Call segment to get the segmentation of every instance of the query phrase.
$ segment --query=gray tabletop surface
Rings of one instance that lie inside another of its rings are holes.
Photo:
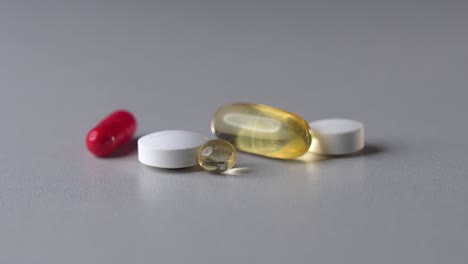
[[[468,263],[468,1],[462,1],[162,1],[0,1],[0,263],[322,263]],[[256,102],[280,107],[299,114],[310,121],[335,117],[356,119],[365,123],[367,148],[360,154],[336,158],[322,158],[309,155],[300,160],[281,161],[240,153],[236,170],[228,175],[214,175],[198,169],[166,170],[147,167],[137,161],[135,142],[109,158],[95,158],[85,149],[85,135],[99,120],[115,109],[124,108],[134,113],[138,120],[137,137],[159,130],[184,129],[210,135],[210,120],[218,107],[229,102]]]

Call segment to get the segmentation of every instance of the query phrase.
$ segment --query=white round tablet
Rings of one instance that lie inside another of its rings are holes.
[[[312,137],[313,137],[310,151],[317,154],[328,155],[341,155],[348,154],[362,150],[364,146],[364,127],[362,123],[354,120],[344,119],[325,119],[309,123],[312,133]]]
[[[145,165],[162,168],[172,168],[170,169],[189,167],[197,164],[197,149],[207,141],[207,137],[198,133],[180,130],[166,130],[149,134],[142,137],[138,140],[138,160]]]

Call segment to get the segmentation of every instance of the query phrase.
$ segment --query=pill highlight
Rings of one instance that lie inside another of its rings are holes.
[[[86,137],[86,145],[89,151],[95,155],[95,156],[102,157],[109,155],[115,150],[129,141],[132,137],[136,130],[137,123],[135,117],[129,112],[125,110],[118,110],[113,112],[101,121],[92,129],[88,133]]]
[[[277,108],[265,105],[249,103],[235,103],[222,106],[217,110],[211,123],[211,129],[214,135],[233,144],[238,150],[272,158],[285,159],[291,159],[296,158],[306,153],[310,147],[312,138],[308,123],[303,118],[296,114]]]

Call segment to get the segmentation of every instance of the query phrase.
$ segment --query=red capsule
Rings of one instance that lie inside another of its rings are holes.
[[[136,129],[136,120],[132,114],[124,110],[118,110],[113,112],[99,123],[97,126],[90,130],[86,138],[86,144],[89,151],[99,157],[107,156],[116,149],[129,141],[132,137]]]

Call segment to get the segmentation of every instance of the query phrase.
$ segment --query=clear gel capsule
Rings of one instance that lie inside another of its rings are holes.
[[[216,112],[211,124],[212,132],[219,138],[231,142],[238,150],[247,152],[272,158],[285,159],[292,159],[300,156],[306,153],[310,147],[312,138],[308,123],[301,117],[293,113],[280,109],[265,105],[246,103],[236,103],[222,106]]]
[[[224,140],[215,139],[217,140],[211,140],[207,142],[199,148],[198,153],[198,162],[201,167],[206,170],[219,173],[231,169],[235,165],[236,161],[236,150],[234,146],[230,143]]]

